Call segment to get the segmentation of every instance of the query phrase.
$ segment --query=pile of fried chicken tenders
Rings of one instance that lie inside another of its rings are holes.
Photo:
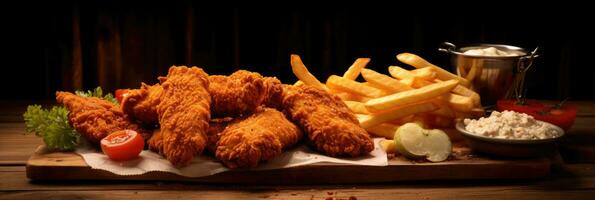
[[[196,67],[172,66],[166,76],[158,78],[159,83],[153,85],[141,84],[140,88],[129,90],[119,106],[94,97],[83,97],[67,92],[56,92],[57,102],[64,104],[69,111],[69,120],[72,126],[90,142],[96,144],[103,138],[115,131],[129,129],[137,131],[147,141],[149,149],[159,153],[176,167],[188,166],[194,157],[204,153],[211,154],[228,168],[243,168],[257,166],[260,162],[270,160],[303,141],[319,152],[329,156],[340,157],[354,157],[367,154],[375,148],[370,136],[360,125],[355,115],[339,97],[324,90],[307,85],[287,85],[273,77],[265,77],[255,72],[240,70],[228,75],[208,75],[203,69]]]

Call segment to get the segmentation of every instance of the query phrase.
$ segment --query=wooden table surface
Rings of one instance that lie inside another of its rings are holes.
[[[226,185],[200,184],[184,182],[140,181],[84,181],[38,182],[27,179],[24,165],[31,154],[42,141],[34,135],[25,134],[22,113],[27,105],[36,102],[24,101],[15,102],[0,101],[0,199],[115,199],[197,199],[456,199],[576,199],[591,199],[595,197],[595,101],[585,102],[574,102],[579,108],[579,115],[574,126],[559,145],[561,158],[553,164],[551,176],[533,180],[512,180],[444,181],[404,182],[376,184],[344,185],[285,185],[281,186],[261,185]]]

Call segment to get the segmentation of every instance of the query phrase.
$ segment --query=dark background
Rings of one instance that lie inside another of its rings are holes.
[[[575,100],[590,100],[595,96],[595,71],[593,67],[593,11],[583,11],[579,5],[575,8],[536,9],[484,9],[452,8],[436,10],[421,9],[424,5],[413,7],[379,6],[375,8],[293,8],[289,6],[277,8],[211,8],[190,2],[159,3],[104,1],[84,2],[37,2],[3,7],[2,18],[3,33],[8,35],[2,37],[3,73],[1,99],[52,99],[56,90],[90,89],[99,85],[110,92],[118,88],[138,87],[140,82],[155,83],[157,75],[165,75],[170,65],[194,65],[202,67],[210,74],[228,74],[240,68],[259,72],[268,76],[276,76],[286,83],[293,83],[296,79],[291,72],[288,58],[291,53],[299,54],[312,73],[322,81],[332,74],[342,74],[357,57],[371,57],[370,68],[386,73],[389,65],[403,65],[396,60],[395,55],[402,52],[416,53],[437,65],[450,69],[449,56],[437,51],[438,45],[445,40],[461,45],[473,43],[503,43],[532,49],[539,45],[541,55],[530,72],[528,79],[528,95],[532,98],[559,100],[569,97]]]

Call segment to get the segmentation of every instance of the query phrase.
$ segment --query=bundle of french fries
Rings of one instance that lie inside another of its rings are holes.
[[[480,103],[480,96],[469,88],[470,82],[466,79],[451,73],[433,64],[414,54],[408,53],[402,53],[395,56],[399,61],[415,68],[414,70],[409,70],[396,66],[388,67],[388,75],[364,67],[370,62],[370,58],[358,58],[342,76],[331,75],[324,84],[315,78],[308,70],[298,55],[291,55],[291,64],[293,72],[300,80],[294,84],[306,84],[335,94],[341,98],[345,103],[357,116],[362,127],[372,134],[391,139],[400,125],[411,122],[418,123],[425,128],[454,128],[455,119],[483,115],[483,110]],[[360,74],[366,82],[355,81]]]

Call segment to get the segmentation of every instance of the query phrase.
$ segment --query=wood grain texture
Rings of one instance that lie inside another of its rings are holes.
[[[494,160],[476,156],[462,160],[453,160],[439,163],[415,162],[399,157],[389,160],[389,166],[378,167],[374,166],[360,166],[322,163],[299,167],[271,170],[254,171],[244,170],[235,170],[199,178],[190,178],[162,172],[150,172],[142,175],[128,176],[120,176],[106,171],[91,169],[79,155],[73,153],[49,152],[41,145],[27,163],[27,177],[34,180],[152,180],[175,181],[187,181],[209,183],[249,184],[330,184],[369,183],[402,181],[437,180],[478,179],[505,179],[536,178],[548,175],[550,170],[550,162],[547,158],[524,160]]]
[[[395,189],[362,189],[355,188],[348,189],[325,191],[313,189],[314,190],[282,191],[269,190],[256,192],[252,191],[154,191],[137,191],[133,190],[119,191],[59,191],[11,192],[5,194],[7,199],[86,199],[113,199],[116,195],[118,199],[231,199],[286,199],[290,200],[295,199],[339,199],[343,200],[360,199],[545,199],[587,199],[592,198],[593,191],[578,190],[559,192],[561,191],[553,191],[519,190],[515,188],[495,188],[484,191],[479,191],[475,188],[448,188],[428,190]]]
[[[30,156],[35,150],[35,148],[43,143],[41,139],[37,137],[33,134],[25,134],[25,127],[22,122],[20,123],[0,123],[0,166],[5,165],[25,165],[27,160]]]
[[[0,199],[107,199],[119,198],[136,199],[168,199],[177,198],[192,199],[196,198],[205,199],[236,199],[240,198],[255,199],[347,199],[352,196],[358,199],[451,199],[501,199],[505,198],[516,199],[589,199],[595,191],[595,164],[572,164],[553,169],[552,175],[540,179],[510,180],[465,180],[409,182],[374,184],[308,185],[260,185],[210,184],[191,182],[167,181],[102,181],[98,180],[86,181],[30,181],[25,178],[25,167],[0,167]]]
[[[559,144],[559,148],[560,152],[563,156],[564,161],[571,163],[595,163],[595,117],[580,117],[576,119],[575,123],[571,129],[567,133]]]
[[[0,184],[0,191],[22,191],[41,190],[54,191],[58,190],[71,191],[94,190],[121,190],[125,189],[136,190],[216,190],[221,189],[238,190],[242,189],[251,190],[265,190],[269,189],[288,190],[303,190],[310,189],[314,186],[319,189],[343,189],[356,187],[361,189],[382,188],[425,188],[429,189],[433,188],[480,187],[503,187],[547,190],[545,189],[558,190],[576,190],[580,189],[584,190],[595,189],[595,164],[571,164],[552,169],[552,174],[543,178],[533,179],[520,179],[482,180],[453,180],[445,181],[441,180],[431,181],[398,182],[371,184],[319,184],[281,185],[243,184],[216,184],[195,182],[179,181],[149,181],[145,180],[141,181],[119,180],[91,180],[83,181],[61,180],[48,181],[38,180],[26,180],[26,168],[23,166],[0,166],[0,177],[4,177]]]

